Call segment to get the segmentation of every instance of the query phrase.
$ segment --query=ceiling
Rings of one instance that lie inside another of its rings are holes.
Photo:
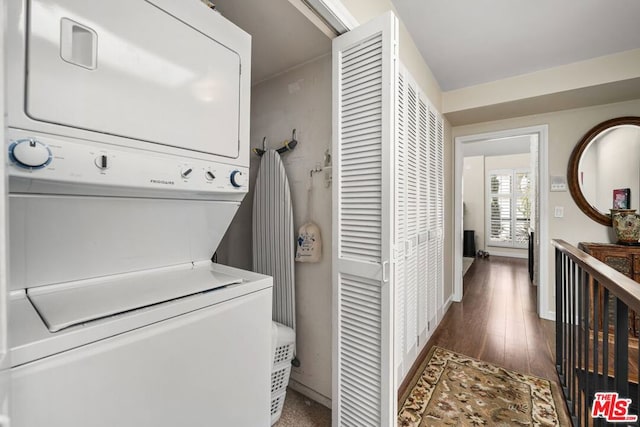
[[[288,0],[215,0],[216,9],[232,22],[247,32],[252,35],[252,84],[263,81],[295,66],[319,57],[331,51],[331,39],[319,29]]]
[[[448,91],[515,76],[640,47],[640,0],[500,0],[466,1],[459,0],[391,0],[443,91]]]

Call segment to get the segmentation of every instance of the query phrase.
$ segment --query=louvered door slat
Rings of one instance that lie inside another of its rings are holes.
[[[444,276],[443,269],[444,263],[443,259],[444,255],[444,130],[442,117],[436,111],[437,119],[436,125],[437,127],[437,217],[437,230],[438,235],[437,258],[437,307],[440,318],[443,314],[444,296]]]
[[[419,230],[418,239],[418,254],[417,258],[418,266],[418,307],[419,311],[418,328],[418,332],[422,340],[425,344],[431,331],[429,323],[428,300],[428,241],[429,218],[428,213],[429,169],[428,130],[428,107],[424,99],[420,99],[419,104],[419,114],[418,118],[419,138],[418,142],[420,181],[418,203],[418,226]]]
[[[340,365],[342,385],[341,393],[345,394],[353,401],[358,403],[358,407],[351,408],[363,419],[368,419],[370,414],[380,410],[380,391],[381,387],[379,373],[381,368],[380,351],[380,345],[375,343],[379,340],[362,335],[358,337],[356,342],[352,342],[341,334],[340,339]],[[366,283],[360,279],[343,274],[341,286],[342,290],[341,295],[342,300],[340,318],[341,323],[365,323],[373,330],[379,331],[381,326],[379,285],[373,281]],[[352,284],[361,287],[368,285],[370,295],[377,300],[377,304],[369,306],[351,298],[348,291]],[[363,382],[363,374],[369,374],[374,379],[370,382]],[[373,342],[372,347],[367,344]]]
[[[395,249],[395,261],[394,268],[395,272],[396,304],[396,336],[397,342],[395,351],[396,357],[396,365],[399,382],[405,373],[404,358],[406,353],[405,348],[407,340],[406,321],[405,271],[406,267],[404,252],[404,244],[406,240],[406,181],[405,177],[406,165],[406,86],[403,70],[398,73],[398,81],[396,121],[397,128],[396,132],[395,165]]]
[[[395,424],[396,407],[393,338],[394,313],[392,287],[394,272],[390,264],[394,219],[391,203],[393,186],[393,154],[394,138],[393,103],[395,98],[397,22],[393,14],[389,13],[333,40],[334,94],[334,145],[333,208],[334,276],[334,311],[337,316],[334,332],[334,355],[333,426],[378,426]]]
[[[417,86],[412,78],[407,78],[407,90],[406,109],[407,113],[406,128],[407,141],[406,158],[406,220],[405,261],[405,281],[406,293],[405,300],[406,322],[406,330],[405,357],[409,367],[416,354],[418,330],[417,299],[418,290],[417,285],[417,252],[418,214],[417,210],[418,206],[418,152],[418,95]]]
[[[438,248],[437,235],[437,187],[438,183],[437,174],[437,117],[435,112],[432,108],[428,108],[428,133],[429,137],[428,150],[428,178],[429,182],[428,203],[428,248],[427,257],[428,261],[427,270],[427,304],[428,322],[435,324],[437,317],[437,288],[438,284],[437,265]]]

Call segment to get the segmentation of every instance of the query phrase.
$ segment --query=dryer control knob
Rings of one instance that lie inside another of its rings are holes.
[[[110,165],[110,158],[106,154],[102,154],[95,158],[95,164],[99,169],[104,170],[109,169]]]
[[[30,138],[16,141],[9,146],[9,157],[14,161],[17,166],[30,169],[35,168],[44,168],[51,162],[52,154],[48,147],[35,139]]]
[[[189,178],[193,171],[194,170],[190,167],[186,166],[186,167],[182,169],[181,174],[182,177],[185,178]]]
[[[235,170],[231,172],[230,179],[231,183],[234,187],[239,188],[247,185],[247,176],[240,171],[239,170]]]

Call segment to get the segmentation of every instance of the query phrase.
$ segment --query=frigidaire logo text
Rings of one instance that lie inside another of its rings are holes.
[[[168,180],[164,180],[150,179],[150,182],[156,184],[173,185],[175,185],[175,182],[173,181]]]

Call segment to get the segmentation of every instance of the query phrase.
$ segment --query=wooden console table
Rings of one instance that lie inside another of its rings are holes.
[[[580,242],[579,248],[588,254],[599,260],[636,281],[640,283],[640,246],[629,246],[613,244]],[[638,337],[638,331],[640,327],[640,319],[634,311],[629,310],[629,332],[631,336]],[[604,313],[604,308],[603,293],[600,293],[599,313]],[[599,319],[599,329],[602,330],[602,317],[600,314]],[[612,306],[610,305],[609,315],[613,314]],[[609,302],[611,304],[612,297]],[[611,321],[609,325],[613,325]]]

